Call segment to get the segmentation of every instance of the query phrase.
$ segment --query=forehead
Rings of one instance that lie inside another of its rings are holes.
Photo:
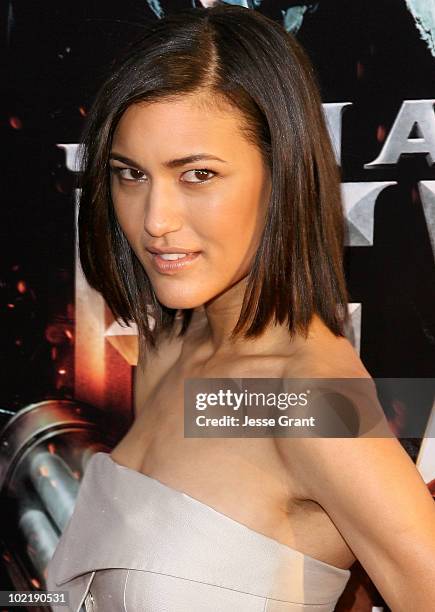
[[[230,150],[234,147],[239,149],[251,146],[240,129],[243,121],[243,117],[238,109],[229,105],[216,105],[190,96],[186,96],[175,100],[131,104],[123,114],[114,132],[113,143],[131,149],[143,148],[147,143],[152,143],[153,147],[181,143],[187,147],[218,147]]]

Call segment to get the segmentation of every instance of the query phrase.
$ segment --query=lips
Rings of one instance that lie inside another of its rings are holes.
[[[174,260],[167,260],[161,257],[162,251],[147,249],[150,253],[153,266],[156,271],[165,274],[174,274],[183,270],[189,267],[198,260],[201,252],[186,251],[181,249],[179,250],[163,251],[163,254],[167,253],[185,253],[185,256]]]
[[[163,247],[159,248],[155,247],[147,247],[148,251],[154,254],[168,254],[183,253],[188,254],[193,253],[197,253],[200,251],[196,251],[192,249],[188,249],[181,247],[176,246],[173,246],[169,247]]]

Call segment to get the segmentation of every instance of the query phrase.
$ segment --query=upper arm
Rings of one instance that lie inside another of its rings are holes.
[[[277,438],[277,446],[289,467],[303,485],[307,497],[319,503],[327,513],[390,607],[396,611],[415,609],[429,609],[435,598],[435,504],[419,472],[406,452],[396,438],[363,438]]]

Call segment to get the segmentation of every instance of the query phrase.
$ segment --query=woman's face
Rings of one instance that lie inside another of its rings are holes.
[[[239,128],[239,115],[237,109],[207,110],[192,97],[186,96],[176,101],[134,104],[125,111],[115,130],[110,158],[112,199],[119,223],[132,248],[141,262],[161,303],[171,308],[193,308],[205,304],[247,275],[259,244],[271,188],[270,172],[264,164],[260,153],[254,145],[248,142]],[[153,251],[161,249],[170,254],[167,260]],[[187,251],[191,253],[182,258],[173,259]]]

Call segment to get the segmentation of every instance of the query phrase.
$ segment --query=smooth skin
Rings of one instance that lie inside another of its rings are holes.
[[[238,319],[250,265],[260,240],[271,187],[270,175],[257,148],[244,137],[238,109],[213,106],[205,93],[173,100],[129,106],[114,132],[110,165],[112,198],[119,223],[149,277],[160,303],[172,308],[195,308],[191,326],[183,339],[163,338],[157,355],[140,355],[135,373],[135,422],[111,453],[113,459],[184,492],[253,529],[313,557],[347,570],[357,557],[393,612],[427,611],[435,600],[435,503],[415,466],[396,438],[342,438],[196,439],[183,437],[183,379],[190,377],[295,377],[371,378],[348,339],[335,337],[317,315],[312,318],[308,338],[297,336],[291,341],[285,326],[270,326],[259,339],[230,342],[228,337]],[[154,269],[149,246],[193,249],[201,254],[190,267],[169,275]],[[211,156],[188,162],[168,162],[198,154]]]

